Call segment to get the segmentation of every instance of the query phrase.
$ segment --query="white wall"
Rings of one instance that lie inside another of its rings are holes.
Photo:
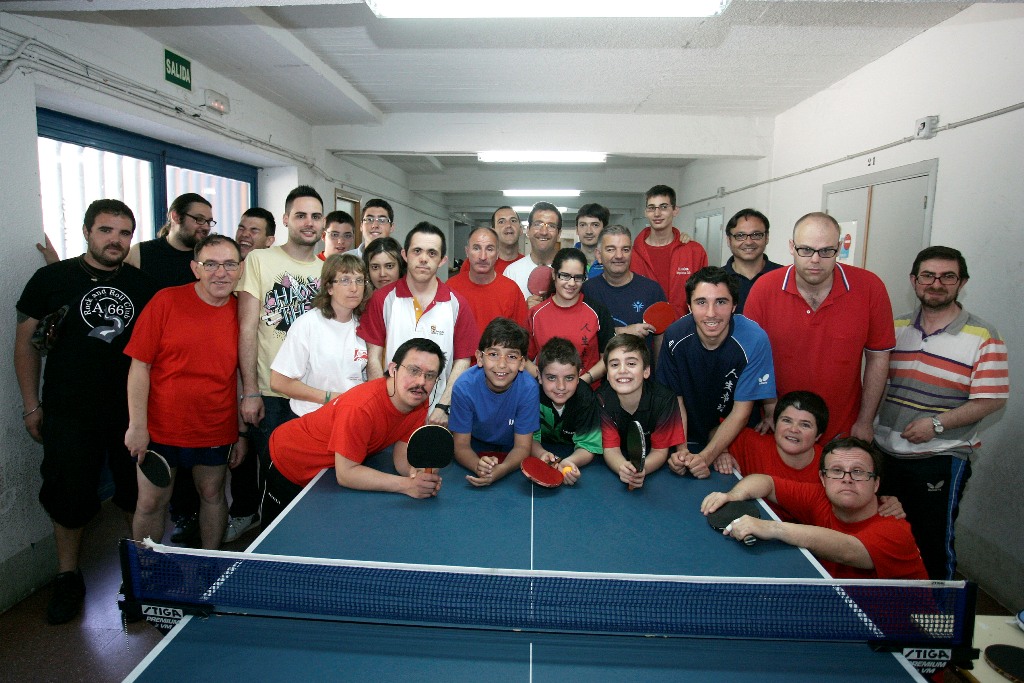
[[[986,4],[973,6],[777,117],[769,173],[753,162],[720,164],[699,162],[688,168],[686,195],[700,197],[719,184],[731,189],[751,181],[784,175],[911,136],[916,118],[939,114],[941,126],[1024,102],[1024,53],[1019,49],[1024,30],[1024,7],[1018,4]],[[768,253],[776,262],[791,262],[786,243],[794,221],[806,212],[820,209],[823,184],[933,158],[940,159],[931,242],[961,249],[973,275],[960,300],[971,310],[995,325],[1008,340],[1013,386],[1024,380],[1024,314],[1019,303],[1024,295],[1024,278],[1021,267],[1024,239],[1019,223],[1024,210],[1024,109],[994,118],[941,132],[932,140],[910,142],[872,155],[877,163],[869,169],[865,156],[771,184],[767,197],[754,190],[735,205],[730,198],[725,216],[747,202],[766,212],[775,227]],[[1024,416],[1021,400],[1013,395],[1000,419],[986,429],[957,528],[961,570],[1012,609],[1024,609],[1024,508],[1018,498],[1024,480],[1024,460],[1019,454]],[[905,254],[908,272],[915,254]]]

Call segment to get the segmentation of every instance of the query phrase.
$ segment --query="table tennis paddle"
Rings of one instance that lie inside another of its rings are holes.
[[[761,518],[759,506],[756,501],[750,500],[743,501],[730,501],[707,516],[710,526],[717,531],[731,530],[731,523],[745,515],[759,519]],[[742,540],[747,545],[753,545],[758,540],[751,534]]]
[[[450,464],[454,456],[454,440],[450,431],[441,425],[426,425],[416,429],[408,441],[407,458],[410,466],[432,473]]]
[[[645,467],[645,461],[649,451],[647,439],[642,427],[638,421],[633,421],[626,424],[625,445],[625,454],[627,459],[634,467],[637,473],[643,472]],[[636,487],[629,485],[628,490],[632,491]]]
[[[553,269],[548,266],[537,266],[528,277],[527,286],[528,291],[533,295],[538,296],[542,296],[547,294],[551,285],[553,276]]]
[[[165,458],[158,453],[152,450],[147,450],[144,457],[137,460],[138,467],[145,477],[154,485],[161,488],[167,487],[170,483],[171,477],[170,468]]]
[[[663,334],[670,325],[678,319],[675,309],[670,303],[662,301],[651,305],[645,311],[643,315],[643,322],[654,326],[654,334],[658,335]]]
[[[521,463],[520,468],[523,473],[529,480],[538,485],[547,488],[555,488],[559,486],[563,483],[564,477],[563,472],[555,465],[551,465],[539,458],[531,455],[526,457]]]
[[[985,661],[996,671],[1006,678],[1017,683],[1024,683],[1024,648],[1002,644],[987,646],[984,651]]]

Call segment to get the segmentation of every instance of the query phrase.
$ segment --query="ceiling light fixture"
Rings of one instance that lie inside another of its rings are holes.
[[[723,13],[730,0],[592,0],[583,3],[578,0],[517,0],[513,2],[503,2],[471,0],[366,0],[367,5],[380,18],[555,18],[559,17],[588,18],[663,17],[709,17]]]
[[[605,163],[607,159],[607,154],[598,152],[566,151],[559,152],[551,151],[482,151],[478,153],[478,161],[486,163]]]
[[[531,197],[535,196],[556,197],[580,197],[581,190],[571,189],[508,189],[503,191],[504,197]]]

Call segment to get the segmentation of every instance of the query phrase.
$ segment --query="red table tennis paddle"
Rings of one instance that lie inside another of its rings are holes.
[[[542,296],[548,293],[553,277],[553,269],[548,266],[538,266],[530,273],[527,283],[527,289],[533,295],[538,296]]]
[[[148,480],[155,486],[161,488],[165,488],[170,485],[171,479],[171,475],[170,468],[165,458],[157,452],[151,450],[147,450],[144,456],[136,459],[139,469]]]
[[[743,501],[730,501],[711,513],[707,517],[710,526],[717,531],[721,532],[731,528],[731,523],[745,515],[759,519],[761,518],[760,509],[756,501],[750,500]],[[748,546],[755,544],[757,540],[752,534],[742,540]]]
[[[408,441],[407,456],[409,464],[413,467],[421,469],[431,473],[448,465],[454,457],[454,440],[452,434],[445,427],[438,425],[425,425],[415,430]]]
[[[564,474],[556,465],[552,465],[537,457],[533,456],[527,456],[521,463],[520,468],[524,475],[535,484],[547,488],[555,488],[561,485],[564,479]]]
[[[626,425],[625,446],[625,454],[627,459],[634,467],[637,472],[643,472],[645,467],[645,461],[649,451],[649,448],[646,436],[641,425],[638,421],[632,421]],[[628,490],[632,491],[636,487],[629,485]]]
[[[662,301],[651,305],[645,311],[643,315],[643,321],[648,324],[654,326],[654,334],[658,335],[663,334],[670,325],[678,319],[675,309],[670,303]]]

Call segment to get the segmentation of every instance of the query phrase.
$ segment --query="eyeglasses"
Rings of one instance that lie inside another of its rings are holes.
[[[206,260],[208,261],[196,261],[197,264],[203,268],[206,273],[215,273],[219,268],[223,267],[226,272],[234,272],[238,270],[240,266],[240,263],[236,261],[231,261],[221,262]]]
[[[410,376],[417,379],[422,377],[426,382],[431,383],[435,382],[438,378],[439,374],[436,372],[426,372],[417,366],[403,365],[398,366],[405,368]]]
[[[560,226],[556,223],[552,222],[535,221],[530,224],[531,229],[538,229],[545,228],[553,230],[560,230]]]
[[[860,469],[846,470],[836,466],[821,470],[825,477],[830,479],[841,480],[848,474],[853,481],[867,481],[878,476],[873,472]]]
[[[333,281],[332,284],[347,287],[354,284],[358,287],[362,287],[366,284],[366,280],[363,278],[342,277]]]
[[[646,211],[649,212],[660,211],[665,212],[674,209],[674,206],[667,203],[663,203],[658,205],[650,204],[646,204]]]
[[[829,259],[835,257],[840,250],[836,247],[828,247],[819,249],[815,249],[807,246],[795,246],[794,251],[801,257],[809,258],[817,254],[823,259]]]
[[[560,271],[556,273],[557,278],[561,281],[566,282],[572,281],[578,284],[584,282],[587,278],[586,274],[581,274],[575,275]]]
[[[217,225],[217,221],[213,219],[208,219],[203,216],[188,214],[183,214],[186,215],[199,225],[208,225],[211,229]]]
[[[386,216],[364,216],[362,219],[362,223],[367,224],[372,224],[375,222],[384,225],[389,224],[392,222],[390,218]]]
[[[744,233],[738,232],[730,235],[731,238],[736,241],[741,242],[749,239],[756,242],[760,242],[765,238],[767,233],[763,232],[758,232]]]
[[[932,285],[937,279],[944,285],[955,285],[960,281],[960,277],[957,273],[948,272],[938,275],[925,271],[914,276],[916,281],[920,284],[925,285]]]

